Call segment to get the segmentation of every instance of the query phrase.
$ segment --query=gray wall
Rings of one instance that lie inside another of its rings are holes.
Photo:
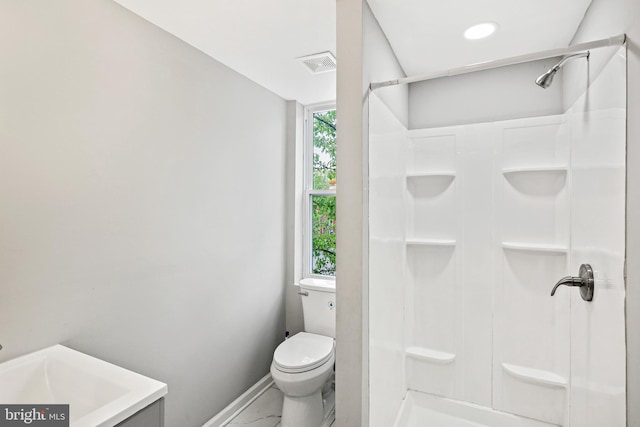
[[[627,211],[626,246],[627,266],[626,277],[627,355],[627,426],[640,426],[640,349],[640,335],[637,330],[640,323],[640,122],[638,118],[640,114],[640,2],[636,0],[593,0],[572,42],[577,43],[614,36],[623,33],[627,33]],[[590,80],[595,79],[608,60],[607,56],[601,55],[590,62]],[[577,96],[575,92],[566,94],[565,98],[570,102]],[[614,54],[615,50],[610,50],[610,54]]]
[[[305,141],[304,116],[304,107],[296,101],[287,101],[287,149],[286,153],[287,169],[287,206],[286,210],[287,218],[287,231],[286,238],[287,244],[285,285],[286,329],[292,336],[304,330],[304,323],[301,298],[298,294],[300,288],[295,285],[302,277],[303,232],[304,182],[304,145]]]
[[[363,16],[363,68],[365,89],[369,87],[369,83],[378,82],[407,77],[384,33],[366,1]],[[376,89],[375,93],[386,106],[390,109],[403,125],[407,126],[409,119],[409,89],[407,85],[398,85]],[[364,108],[368,112],[368,105]]]
[[[558,58],[549,59],[456,76],[431,80],[410,84],[409,95],[409,128],[416,129],[496,121],[557,114],[563,114],[562,97],[562,85],[557,82],[544,91],[535,84],[535,79],[554,65]]]
[[[339,187],[337,194],[337,216],[341,232],[337,234],[337,268],[336,277],[337,299],[336,390],[336,427],[368,426],[368,294],[367,215],[368,205],[366,183],[368,179],[368,107],[367,94],[370,83],[403,77],[403,72],[385,36],[365,0],[338,0],[337,5],[337,60],[339,64],[337,78],[337,99],[338,141],[337,164]],[[377,92],[381,99],[404,124],[408,122],[407,108],[408,96],[407,87],[383,89]]]
[[[200,426],[265,374],[284,329],[285,219],[285,139],[286,102],[109,0],[0,0],[0,307],[0,362],[58,342],[168,383],[166,410],[168,427]]]

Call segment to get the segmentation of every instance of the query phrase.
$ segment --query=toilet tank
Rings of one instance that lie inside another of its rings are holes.
[[[305,332],[312,333],[335,338],[336,333],[335,330],[336,321],[335,306],[335,281],[322,279],[308,278],[301,280],[299,283],[303,309]]]

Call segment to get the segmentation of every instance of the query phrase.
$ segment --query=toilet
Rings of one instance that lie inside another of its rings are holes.
[[[284,398],[281,423],[281,427],[320,427],[333,410],[334,398],[330,382],[333,377],[335,354],[335,282],[321,279],[304,279],[299,282],[302,301],[305,330],[284,341],[276,348],[270,370],[275,383],[284,394]]]

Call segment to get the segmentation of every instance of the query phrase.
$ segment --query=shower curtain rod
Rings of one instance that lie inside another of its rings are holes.
[[[479,71],[497,68],[527,62],[571,54],[591,49],[613,46],[618,46],[624,44],[626,40],[626,35],[622,34],[617,36],[599,40],[578,44],[565,48],[552,49],[529,54],[521,55],[508,58],[487,61],[454,68],[448,70],[431,73],[370,84],[370,90],[374,90],[379,88],[428,80],[437,78],[454,76]]]

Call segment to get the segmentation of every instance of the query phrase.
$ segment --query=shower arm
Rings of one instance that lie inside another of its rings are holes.
[[[578,58],[586,57],[588,61],[590,55],[590,51],[585,51],[587,52],[582,52],[568,55],[564,56],[553,68],[554,69],[558,69],[562,67],[567,61],[571,59]]]

